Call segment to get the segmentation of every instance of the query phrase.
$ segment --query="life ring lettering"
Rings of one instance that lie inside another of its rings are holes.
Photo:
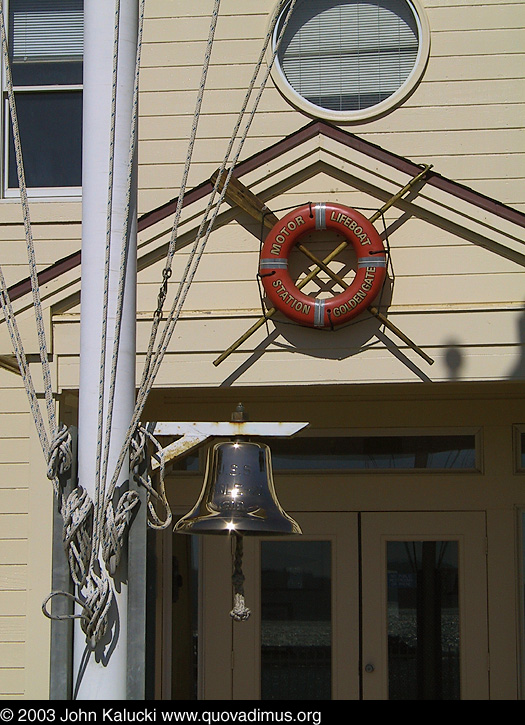
[[[381,238],[369,220],[357,211],[342,205],[330,203],[306,204],[289,213],[275,225],[266,238],[261,253],[259,271],[266,294],[274,307],[299,324],[317,328],[331,328],[345,323],[362,313],[371,304],[381,290],[386,274],[386,253]],[[317,299],[303,293],[292,280],[288,270],[288,259],[293,248],[306,233],[326,229],[333,230],[340,233],[353,248],[357,257],[357,268],[354,280],[343,292],[328,299]]]

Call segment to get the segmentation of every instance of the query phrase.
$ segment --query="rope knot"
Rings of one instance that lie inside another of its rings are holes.
[[[82,586],[86,580],[90,565],[91,549],[91,538],[93,502],[83,487],[79,486],[73,489],[62,505],[61,512],[63,520],[63,543],[69,559],[70,571],[73,580],[77,585]]]
[[[104,575],[100,576],[91,571],[86,586],[86,592],[85,599],[83,603],[83,615],[81,619],[81,627],[91,648],[94,649],[107,631],[108,621],[108,613],[114,597],[113,591],[108,578]]]
[[[50,444],[48,458],[48,463],[47,476],[49,480],[54,480],[59,476],[70,470],[72,463],[73,456],[72,447],[72,440],[70,432],[66,425],[62,425],[56,432]]]
[[[139,502],[139,497],[136,491],[129,490],[125,492],[119,500],[115,509],[111,504],[106,508],[102,538],[103,557],[109,572],[113,577],[120,562],[124,539],[132,515],[132,511]]]

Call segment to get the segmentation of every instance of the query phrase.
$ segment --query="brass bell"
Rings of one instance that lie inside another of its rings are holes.
[[[262,536],[294,534],[302,533],[300,527],[281,507],[276,496],[272,473],[270,448],[265,444],[242,440],[215,443],[210,449],[204,482],[200,497],[195,507],[175,525],[175,532],[195,534],[233,534]]]

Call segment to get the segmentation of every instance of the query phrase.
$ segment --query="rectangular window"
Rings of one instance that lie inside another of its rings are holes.
[[[400,470],[464,471],[479,472],[477,437],[474,433],[429,435],[347,436],[342,435],[326,436],[308,436],[293,438],[268,438],[263,441],[270,447],[273,470],[277,472],[296,471],[374,471]],[[203,471],[205,457],[201,458],[197,450],[171,462],[172,471],[195,473]]]
[[[301,437],[290,439],[277,439],[267,441],[272,451],[273,470],[448,470],[478,470],[476,459],[476,436],[472,434],[459,434],[457,435],[409,435],[363,436]]]
[[[9,0],[8,30],[10,63],[16,104],[21,146],[27,186],[34,193],[73,193],[81,187],[83,32],[83,0]],[[6,194],[18,188],[18,181],[12,129],[6,88],[4,82],[4,183]]]

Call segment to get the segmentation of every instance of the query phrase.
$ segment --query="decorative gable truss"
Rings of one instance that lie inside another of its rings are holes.
[[[380,315],[366,313],[336,330],[315,330],[296,325],[279,312],[264,320],[266,307],[257,273],[260,247],[271,221],[303,203],[329,201],[353,207],[369,218],[421,171],[421,167],[328,124],[316,122],[238,165],[233,172],[246,199],[226,196],[190,286],[155,385],[162,387],[297,384],[511,379],[524,376],[524,214],[444,178],[432,169],[374,223],[388,250],[388,277],[375,305]],[[78,253],[41,275],[57,391],[78,387],[80,261]],[[176,204],[176,200],[143,216],[139,221],[137,372],[139,376],[157,303]],[[168,311],[191,256],[193,240],[206,212],[213,186],[209,180],[186,195],[164,313]],[[34,353],[30,295],[23,283],[11,289],[25,341]],[[336,292],[331,276],[320,272],[310,291]],[[333,262],[335,272],[352,264],[350,258]],[[322,257],[324,240],[313,239],[314,251]],[[307,273],[312,263],[304,260],[297,265],[298,272]],[[2,354],[9,355],[8,339],[2,329]]]

